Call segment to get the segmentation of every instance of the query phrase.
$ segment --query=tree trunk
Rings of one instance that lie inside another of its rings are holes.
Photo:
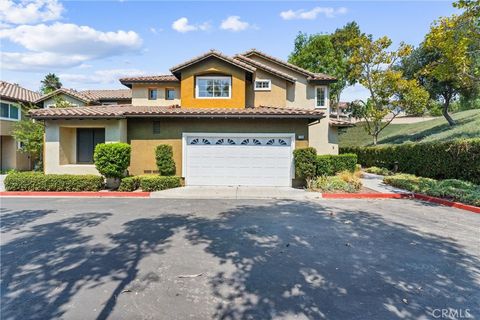
[[[456,125],[455,121],[452,119],[448,112],[450,101],[450,99],[445,99],[445,102],[443,106],[442,113],[445,118],[448,122],[450,126],[452,126]]]
[[[376,145],[377,145],[378,139],[378,133],[375,133],[372,135],[373,139],[373,144]]]

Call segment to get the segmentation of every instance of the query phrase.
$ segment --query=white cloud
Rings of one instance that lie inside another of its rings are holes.
[[[307,20],[312,20],[316,19],[319,14],[324,14],[325,17],[329,18],[333,18],[337,16],[337,15],[341,15],[347,13],[347,8],[343,7],[338,8],[326,7],[316,7],[308,11],[303,10],[305,9],[295,10],[289,10],[281,12],[280,15],[284,20],[292,20],[296,19]]]
[[[0,0],[0,19],[3,23],[18,24],[34,24],[39,22],[43,22],[57,20],[60,18],[64,8],[57,0],[24,0],[19,2],[15,2],[11,0]]]
[[[249,22],[241,21],[239,16],[230,16],[221,22],[220,28],[224,30],[228,30],[236,32],[241,31],[248,29],[250,26]]]
[[[98,70],[91,74],[59,74],[60,80],[69,82],[73,84],[114,84],[118,83],[118,79],[124,77],[139,76],[147,74],[145,71],[137,69],[107,69],[105,70]]]
[[[163,29],[161,28],[156,28],[152,27],[149,29],[151,33],[156,34],[157,34],[163,31]]]
[[[6,39],[21,46],[30,51],[24,52],[1,52],[2,67],[12,70],[24,70],[30,68],[37,69],[57,67],[57,68],[77,66],[89,60],[114,56],[136,51],[141,48],[142,40],[138,34],[132,31],[102,32],[87,26],[80,26],[73,24],[57,23],[50,25],[41,24],[32,26],[23,25],[12,28],[0,30],[0,39]]]
[[[198,30],[205,31],[209,29],[211,27],[209,22],[205,22],[199,25],[189,24],[189,20],[185,17],[181,17],[172,23],[172,29],[176,31],[181,33],[185,33]]]

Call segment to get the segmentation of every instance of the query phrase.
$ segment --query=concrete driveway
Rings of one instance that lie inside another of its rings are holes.
[[[1,222],[1,319],[321,319],[437,319],[443,309],[480,318],[480,256],[479,245],[480,215],[459,210],[407,200],[327,200],[311,202],[248,200],[85,199],[36,199],[2,198]]]

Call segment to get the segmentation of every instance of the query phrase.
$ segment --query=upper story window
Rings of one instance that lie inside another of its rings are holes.
[[[166,100],[172,100],[176,99],[176,93],[174,88],[166,88],[165,91],[165,96]]]
[[[258,91],[267,91],[271,90],[271,80],[255,80],[255,90]]]
[[[196,98],[205,99],[227,99],[231,98],[231,77],[227,76],[197,76],[196,79]]]
[[[315,104],[316,108],[326,108],[327,106],[327,98],[328,100],[327,93],[327,87],[321,86],[320,87],[316,87]]]
[[[3,103],[0,103],[1,108],[0,113],[0,117],[4,119],[13,120],[19,120],[20,118],[20,114],[19,107],[15,105],[7,103],[1,102]]]
[[[148,89],[148,99],[151,100],[157,100],[157,89]]]

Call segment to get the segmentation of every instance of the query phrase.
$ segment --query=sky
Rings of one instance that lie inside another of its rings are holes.
[[[456,12],[450,1],[279,1],[230,1],[226,2],[216,1],[144,1],[124,0],[116,1],[0,0],[0,79],[37,91],[41,80],[48,72],[53,72],[59,76],[64,87],[80,90],[125,88],[117,81],[120,77],[137,75],[168,74],[171,67],[214,48],[230,56],[255,48],[282,59],[286,60],[293,47],[295,37],[299,32],[314,33],[330,33],[351,21],[356,21],[363,32],[371,34],[376,38],[386,35],[392,39],[394,49],[401,41],[417,46],[421,42],[431,23],[437,18],[450,15]],[[366,97],[365,89],[357,86],[345,89],[342,100],[347,101]]]

